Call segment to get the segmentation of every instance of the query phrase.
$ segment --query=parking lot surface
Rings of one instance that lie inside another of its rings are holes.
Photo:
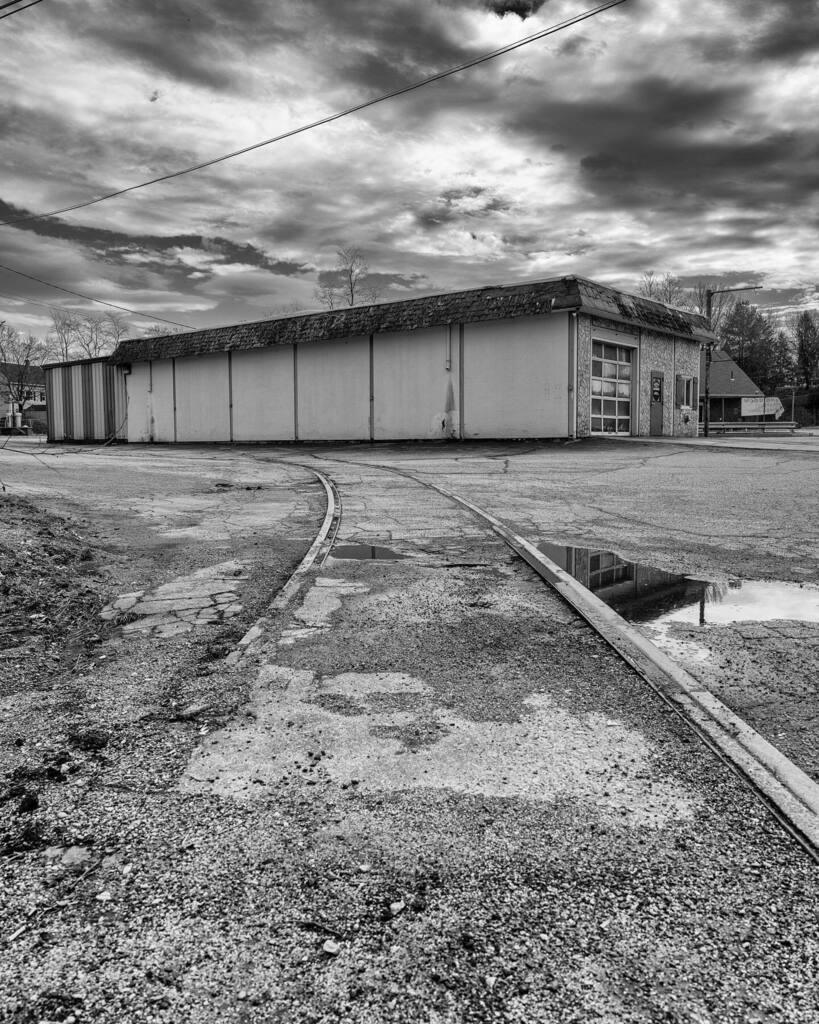
[[[819,579],[813,508],[818,463],[810,453],[591,442],[573,445],[344,446],[0,452],[9,511],[2,533],[6,598],[21,627],[2,652],[9,670],[0,701],[4,891],[0,1011],[12,1020],[325,1021],[817,1021],[817,867],[728,768],[713,756],[617,655],[479,521],[422,484],[433,480],[488,509],[530,539],[610,551],[641,564],[724,583],[741,578],[815,584]],[[808,771],[817,770],[813,720],[817,627],[772,621],[753,642],[748,625],[675,627],[682,652],[704,647],[714,689]],[[325,498],[310,466],[333,478],[343,506],[334,550],[315,566],[289,604],[272,612],[271,603],[320,528]],[[49,571],[63,584],[63,599],[35,612],[14,594],[40,600]],[[251,655],[232,658],[243,632],[261,622]],[[69,608],[74,584],[85,596]]]

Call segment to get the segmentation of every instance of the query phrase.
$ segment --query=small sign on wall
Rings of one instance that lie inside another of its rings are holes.
[[[651,378],[651,402],[662,404],[663,400],[663,377],[652,375]]]

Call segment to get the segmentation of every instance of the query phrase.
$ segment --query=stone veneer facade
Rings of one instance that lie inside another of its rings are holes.
[[[636,435],[648,436],[650,432],[650,383],[652,371],[661,371],[664,375],[663,436],[692,437],[697,436],[698,424],[696,393],[690,409],[676,405],[676,379],[678,375],[697,379],[699,374],[700,344],[690,338],[674,337],[582,315],[577,316],[577,417],[576,436],[590,436],[590,403],[592,341],[596,328],[602,340],[616,341],[608,332],[615,332],[622,337],[622,343],[634,345],[638,351],[636,387],[632,398],[637,405]]]

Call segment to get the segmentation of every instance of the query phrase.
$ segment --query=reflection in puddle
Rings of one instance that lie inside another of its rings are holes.
[[[331,557],[342,559],[381,560],[397,560],[406,558],[407,556],[399,554],[391,549],[382,546],[358,544],[342,545],[333,547],[331,551]]]
[[[710,583],[625,560],[612,552],[546,543],[541,543],[540,550],[628,621],[647,625],[664,632],[674,623],[698,626],[779,620],[819,622],[819,586],[776,581],[733,581],[726,583]]]

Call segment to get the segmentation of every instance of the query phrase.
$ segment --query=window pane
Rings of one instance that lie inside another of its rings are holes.
[[[631,390],[631,386],[630,382],[625,383],[621,382],[617,384],[617,393],[619,397],[624,398],[630,398]]]
[[[603,381],[602,385],[603,391],[603,396],[609,396],[614,397],[616,393],[616,383],[612,381]]]
[[[622,362],[631,363],[632,357],[632,349],[623,347],[619,347],[619,360]]]
[[[617,360],[617,346],[608,344],[604,345],[604,358],[611,360]]]
[[[592,415],[601,415],[603,410],[602,409],[602,402],[600,399],[596,399],[592,398],[591,409]]]
[[[618,375],[621,380],[630,380],[632,375],[631,365],[627,364],[621,363],[618,369],[619,370]]]
[[[602,376],[602,361],[598,360],[592,360],[592,375],[598,377]]]
[[[617,404],[615,400],[609,400],[607,399],[603,401],[603,413],[606,415],[617,415]]]
[[[604,432],[616,432],[616,419],[613,417],[604,417],[603,422],[603,428]]]
[[[621,417],[630,417],[631,412],[630,401],[618,400],[617,405],[617,415]]]
[[[602,343],[595,341],[593,344],[593,355],[596,357],[602,358],[603,352],[603,347]]]
[[[626,419],[618,419],[618,432],[626,433],[630,433],[630,421],[627,417]]]
[[[592,419],[591,428],[593,432],[602,432],[602,419],[598,417],[593,417]]]
[[[600,554],[591,554],[590,557],[590,572],[597,572],[600,568]]]
[[[607,378],[616,378],[617,374],[617,364],[612,362],[603,362],[603,376]]]
[[[592,379],[592,383],[591,386],[593,395],[600,395],[602,392],[602,381],[598,379]]]

